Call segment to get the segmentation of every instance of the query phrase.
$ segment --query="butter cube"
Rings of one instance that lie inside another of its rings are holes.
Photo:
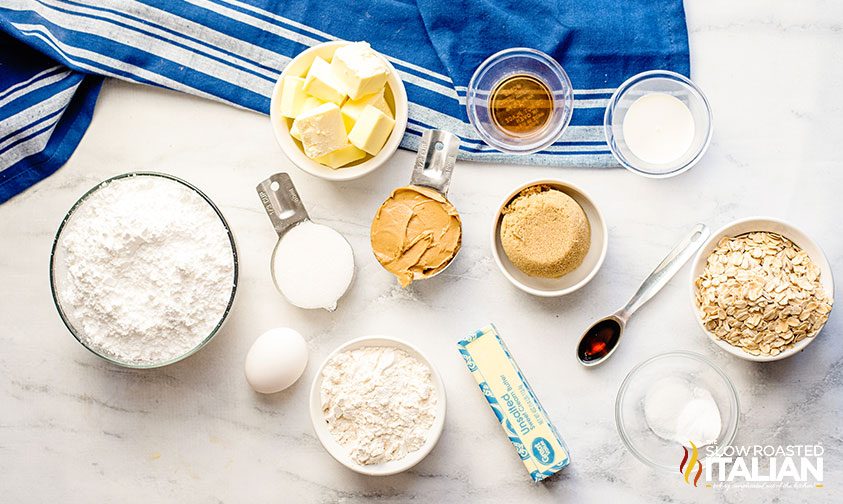
[[[303,90],[305,79],[299,77],[289,76],[285,76],[282,82],[280,109],[280,113],[283,117],[294,118],[301,112],[302,105],[307,98],[307,94]]]
[[[303,89],[306,93],[314,97],[340,105],[346,97],[345,87],[343,83],[335,74],[330,64],[320,57],[316,57],[313,62],[304,81]]]
[[[366,95],[376,93],[384,87],[387,81],[388,70],[384,61],[366,42],[357,42],[342,47],[336,50],[332,59],[331,64],[334,73],[345,86],[345,91],[351,99],[356,100]]]
[[[350,144],[346,145],[346,146],[315,159],[318,162],[331,168],[337,169],[352,162],[364,158],[367,153]]]
[[[391,132],[394,126],[395,121],[380,110],[372,105],[367,105],[363,110],[358,120],[348,135],[348,140],[358,148],[372,155],[376,155],[380,151]]]
[[[308,96],[301,105],[299,114],[300,114],[317,107],[327,102],[324,101],[317,98]],[[300,141],[301,141],[300,134],[297,127],[295,121],[294,121],[289,131],[292,137]]]
[[[382,89],[381,91],[364,97],[357,100],[347,100],[341,108],[346,129],[350,132],[363,110],[367,105],[371,105],[385,113],[388,117],[393,117],[392,111],[384,98]]]
[[[296,132],[303,146],[305,154],[312,159],[319,157],[346,146],[348,140],[340,109],[335,103],[329,102],[300,114],[295,120],[292,127]]]
[[[326,101],[320,99],[312,96],[308,96],[303,103],[300,110],[300,114],[324,104]]]

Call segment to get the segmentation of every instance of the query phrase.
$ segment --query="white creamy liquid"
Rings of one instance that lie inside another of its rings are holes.
[[[347,290],[352,280],[354,269],[353,253],[351,247],[342,235],[330,227],[308,221],[304,221],[291,229],[283,236],[277,245],[273,257],[272,271],[276,286],[290,303],[301,308],[310,309],[323,308],[329,310],[335,310],[338,300]]]
[[[664,93],[651,93],[638,98],[630,107],[623,120],[623,137],[628,147],[634,155],[646,162],[654,164],[668,164],[676,161],[686,154],[692,144],[695,133],[695,124],[690,110],[682,101],[675,97]]]

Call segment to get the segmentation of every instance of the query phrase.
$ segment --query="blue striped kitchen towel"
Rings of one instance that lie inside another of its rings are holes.
[[[305,48],[331,39],[366,40],[393,63],[405,82],[410,100],[410,122],[401,146],[414,150],[424,129],[435,128],[450,130],[462,139],[460,158],[498,162],[597,167],[615,165],[602,135],[602,112],[613,90],[630,75],[658,67],[689,75],[688,41],[682,0],[125,0],[0,0],[0,203],[53,172],[69,158],[88,125],[103,76],[174,89],[267,114],[272,87],[284,64]],[[560,140],[546,150],[529,156],[506,156],[486,146],[468,124],[464,108],[466,85],[477,64],[496,51],[515,46],[530,47],[549,53],[564,65],[575,87],[575,110],[571,125]]]

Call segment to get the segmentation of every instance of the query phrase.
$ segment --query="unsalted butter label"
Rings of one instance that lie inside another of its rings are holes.
[[[507,436],[516,449],[521,459],[534,481],[539,481],[554,474],[569,464],[569,453],[567,447],[548,417],[528,382],[494,327],[491,324],[458,343],[459,350],[470,372],[475,379]]]

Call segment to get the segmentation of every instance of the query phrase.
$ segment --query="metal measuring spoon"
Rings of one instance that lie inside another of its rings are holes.
[[[694,254],[706,240],[711,232],[705,224],[697,224],[691,231],[663,260],[644,281],[626,305],[610,315],[596,322],[582,336],[577,347],[577,357],[580,363],[586,366],[595,366],[603,362],[613,354],[617,347],[626,324],[631,316],[665,286],[668,282]]]

